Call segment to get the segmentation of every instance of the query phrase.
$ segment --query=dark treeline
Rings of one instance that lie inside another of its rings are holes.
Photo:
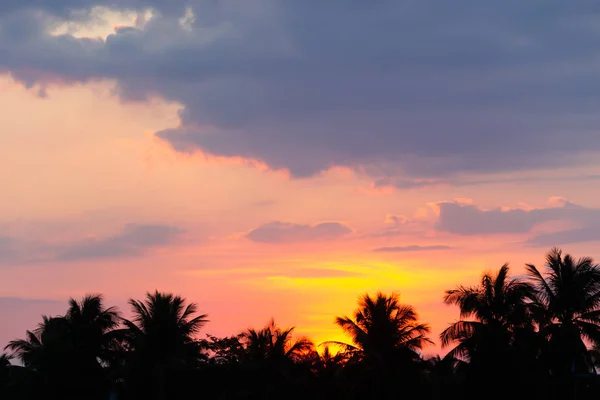
[[[412,306],[400,303],[397,294],[362,295],[354,315],[337,317],[334,322],[349,335],[351,343],[328,342],[316,345],[306,338],[293,337],[293,328],[278,327],[273,320],[261,329],[251,329],[230,337],[215,337],[201,332],[208,322],[207,316],[198,313],[197,306],[176,295],[157,292],[148,294],[144,300],[130,300],[133,318],[125,320],[115,308],[105,306],[100,295],[85,296],[80,302],[71,298],[68,309],[63,316],[44,317],[38,327],[6,345],[7,353],[0,358],[0,399],[7,399],[309,399],[396,399],[414,397],[421,399],[594,399],[600,397],[600,386],[596,373],[600,343],[600,267],[589,258],[576,259],[554,248],[547,254],[545,268],[526,265],[527,276],[511,278],[507,264],[494,273],[484,273],[478,286],[459,286],[446,292],[443,301],[460,308],[460,320],[450,325],[440,336],[442,347],[449,350],[445,357],[423,357],[423,349],[431,343],[429,326],[419,321],[416,311]]]

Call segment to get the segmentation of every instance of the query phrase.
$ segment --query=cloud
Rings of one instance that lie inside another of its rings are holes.
[[[411,0],[366,2],[352,1],[304,2],[258,1],[241,2],[194,0],[60,0],[44,2],[7,1],[0,6],[0,69],[27,85],[86,82],[97,79],[115,79],[121,98],[140,100],[156,95],[183,104],[180,127],[157,133],[177,149],[188,152],[198,149],[222,156],[239,156],[265,161],[271,168],[287,168],[296,176],[310,176],[335,165],[357,168],[368,166],[373,177],[408,177],[395,183],[403,187],[425,186],[461,172],[496,172],[554,167],[587,162],[586,153],[600,150],[600,135],[594,134],[600,122],[600,71],[596,54],[600,39],[596,33],[597,6],[590,3],[538,0],[484,5],[470,0],[420,2]],[[141,27],[120,28],[104,40],[50,35],[46,33],[65,20],[85,20],[94,5],[114,8],[137,10],[155,8],[154,16]],[[188,5],[196,18],[185,26],[179,22]]]
[[[392,253],[405,252],[430,251],[445,250],[453,249],[453,247],[444,245],[432,245],[428,246],[412,245],[407,246],[397,246],[383,247],[377,248],[372,251],[377,252],[388,252]]]
[[[544,234],[540,234],[528,239],[525,243],[532,246],[539,247],[548,247],[577,243],[600,241],[600,228],[597,223],[600,223],[600,218],[594,221],[595,226],[588,226],[581,228],[566,230]]]
[[[537,174],[530,176],[517,176],[495,177],[487,176],[483,178],[476,179],[465,177],[456,177],[449,179],[409,179],[394,177],[384,177],[376,179],[373,183],[374,188],[385,187],[390,187],[402,190],[419,189],[429,187],[452,186],[456,187],[475,186],[506,184],[519,184],[534,183],[538,184],[544,182],[557,184],[561,182],[587,182],[600,180],[600,175],[594,174],[576,174],[558,175],[554,173],[550,176],[541,176]]]
[[[179,228],[166,225],[127,224],[119,233],[110,236],[64,242],[50,243],[40,240],[27,241],[17,238],[4,237],[0,239],[0,264],[22,264],[58,261],[71,261],[89,259],[131,257],[143,255],[147,251],[153,248],[166,246],[175,243],[182,232]]]
[[[507,233],[526,233],[530,231],[536,223],[541,222],[538,210],[531,211],[519,209],[503,210],[499,208],[487,210],[481,209],[474,205],[463,204],[455,202],[444,202],[438,204],[439,208],[439,219],[436,226],[437,230],[462,235],[500,234]],[[560,213],[560,209],[554,210]]]
[[[0,258],[6,259],[7,258],[11,258],[14,254],[14,241],[12,238],[8,237],[0,237]]]
[[[406,189],[417,189],[434,186],[443,185],[447,183],[447,182],[435,179],[411,179],[388,177],[383,177],[375,180],[374,185],[376,188],[381,187],[392,187],[403,190]]]
[[[407,235],[414,239],[414,237],[423,235],[427,230],[431,229],[431,222],[422,216],[410,218],[403,215],[393,214],[388,214],[385,218],[385,227],[380,230],[368,234],[366,237],[371,238],[380,238],[402,236]]]
[[[255,242],[266,243],[284,243],[299,242],[326,239],[334,239],[343,236],[352,232],[350,228],[338,222],[327,222],[314,225],[306,225],[275,221],[263,225],[249,232],[245,237]]]
[[[310,279],[329,278],[337,278],[356,277],[364,275],[364,274],[357,272],[338,269],[316,268],[305,268],[297,270],[285,272],[285,273],[281,275],[290,278]]]
[[[520,209],[504,209],[500,208],[482,209],[475,205],[456,202],[446,202],[438,203],[439,209],[439,217],[435,227],[439,231],[465,236],[495,234],[524,234],[531,233],[534,228],[544,223],[556,221],[565,222],[576,226],[569,229],[546,233],[537,233],[524,243],[531,245],[544,247],[589,241],[600,241],[600,209],[589,208],[578,205],[563,199],[553,199],[558,201],[557,205],[544,208]]]
[[[173,243],[181,233],[180,229],[172,226],[160,225],[148,225],[128,224],[121,232],[113,236],[97,239],[91,239],[73,243],[65,246],[59,250],[54,259],[59,260],[70,261],[83,259],[128,257],[141,255],[147,250],[154,247],[162,247]]]

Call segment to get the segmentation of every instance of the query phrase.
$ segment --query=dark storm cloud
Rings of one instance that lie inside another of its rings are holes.
[[[331,1],[315,3],[302,1],[216,1],[68,0],[20,2],[9,0],[0,5],[0,71],[7,71],[27,85],[49,82],[83,82],[99,78],[116,78],[123,99],[141,99],[156,94],[184,105],[181,128],[157,133],[181,152],[199,148],[218,155],[260,158],[274,168],[288,168],[296,176],[310,176],[333,165],[381,167],[387,171],[383,176],[408,176],[409,180],[398,180],[400,187],[426,186],[440,178],[466,171],[493,172],[586,162],[583,152],[600,150],[599,117],[596,111],[600,103],[600,67],[597,57],[599,7],[593,3],[550,0],[486,2],[472,0],[442,1]],[[43,28],[61,18],[79,18],[93,5],[132,9],[155,8],[161,12],[141,29],[120,29],[105,41],[47,36]],[[194,10],[195,22],[184,29],[178,22],[187,4]]]
[[[307,225],[275,221],[263,225],[249,232],[245,237],[255,242],[268,243],[287,243],[338,238],[352,232],[350,228],[342,224],[335,222],[327,222],[314,225]]]

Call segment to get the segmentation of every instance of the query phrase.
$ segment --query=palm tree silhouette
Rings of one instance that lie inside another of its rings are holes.
[[[335,323],[349,335],[353,344],[338,342],[326,342],[326,344],[335,344],[341,346],[347,358],[342,385],[346,396],[387,399],[397,398],[401,391],[399,382],[411,382],[413,389],[421,382],[425,368],[420,352],[425,345],[432,343],[426,336],[430,331],[429,326],[418,322],[418,315],[413,307],[399,303],[399,294],[393,293],[388,296],[379,291],[373,298],[367,293],[359,298],[359,308],[353,313],[353,318],[346,316],[336,318]]]
[[[444,365],[452,365],[456,372],[464,372],[469,384],[473,387],[483,388],[499,381],[509,382],[489,395],[494,398],[502,398],[509,391],[508,384],[520,385],[520,378],[526,375],[530,377],[536,372],[538,343],[529,305],[535,301],[535,289],[526,281],[509,277],[509,267],[506,263],[499,270],[495,276],[490,273],[484,273],[479,285],[471,287],[459,286],[454,289],[446,291],[444,302],[450,305],[457,305],[460,310],[460,320],[452,324],[440,334],[442,349],[456,343],[444,358]]]
[[[43,372],[48,371],[61,364],[66,355],[73,353],[72,344],[69,335],[69,329],[67,321],[61,317],[54,317],[42,316],[42,322],[32,331],[26,331],[26,339],[16,339],[9,342],[5,349],[12,351],[11,355],[21,360],[23,365],[35,371]]]
[[[292,335],[295,328],[292,327],[285,329],[278,327],[272,318],[269,323],[259,331],[251,328],[241,334],[242,343],[244,345],[247,358],[254,361],[268,360],[280,362],[283,361],[297,361],[308,351],[313,347],[313,343],[304,336],[294,341]]]
[[[69,308],[64,316],[51,317],[43,316],[43,320],[35,331],[27,331],[25,339],[13,340],[7,346],[22,362],[25,366],[37,372],[48,389],[64,397],[73,396],[80,398],[103,398],[108,388],[107,375],[100,361],[109,361],[109,349],[114,338],[112,332],[119,322],[119,316],[114,308],[105,308],[101,295],[87,295],[79,302],[73,299],[69,300]]]
[[[208,321],[205,314],[197,315],[197,305],[193,303],[186,304],[185,298],[171,294],[155,291],[155,293],[147,293],[145,301],[130,299],[129,303],[132,308],[133,316],[131,320],[124,319],[126,343],[130,356],[128,362],[128,375],[136,395],[151,398],[163,399],[167,398],[167,378],[169,371],[188,368],[195,366],[201,358],[201,342],[194,337]]]
[[[400,304],[398,294],[392,293],[390,297],[378,292],[374,298],[366,294],[359,299],[359,307],[354,313],[353,318],[346,316],[336,318],[335,323],[341,327],[352,339],[353,345],[337,342],[327,342],[340,345],[353,356],[373,364],[386,365],[397,362],[400,357],[411,361],[420,358],[420,352],[425,345],[433,343],[426,336],[430,331],[429,325],[418,323],[418,316],[414,308],[409,305]]]
[[[526,269],[536,288],[539,301],[534,305],[540,321],[540,333],[549,339],[547,355],[552,373],[560,377],[565,377],[575,373],[585,373],[594,371],[593,359],[587,349],[584,339],[589,341],[596,346],[600,345],[600,267],[589,257],[575,259],[569,254],[563,255],[561,249],[553,248],[546,254],[545,277],[533,264],[527,264]]]
[[[116,339],[114,333],[119,324],[121,319],[119,313],[115,307],[104,308],[102,295],[97,294],[86,296],[79,302],[72,298],[69,301],[69,308],[63,318],[68,322],[71,332],[78,357],[83,362],[79,366],[87,365],[95,368],[98,364],[97,359],[106,362],[111,362],[111,350],[114,346],[113,341]]]
[[[444,298],[446,304],[459,306],[461,320],[454,323],[442,332],[440,336],[442,348],[446,347],[453,343],[458,343],[447,355],[458,361],[466,361],[477,362],[487,360],[496,363],[495,355],[504,355],[514,340],[517,330],[531,327],[531,320],[528,309],[528,304],[535,301],[535,292],[532,286],[522,280],[508,278],[509,266],[505,263],[494,277],[488,272],[483,274],[480,284],[474,287],[459,286],[454,289],[446,291]]]
[[[314,348],[313,343],[304,336],[294,340],[293,335],[294,327],[284,328],[278,327],[272,318],[267,325],[258,330],[251,328],[241,333],[239,337],[244,349],[242,360],[243,376],[242,381],[246,382],[245,387],[249,391],[246,395],[252,398],[278,398],[289,396],[290,385],[296,388],[295,392],[304,388],[310,377],[310,366],[308,360],[309,355]]]

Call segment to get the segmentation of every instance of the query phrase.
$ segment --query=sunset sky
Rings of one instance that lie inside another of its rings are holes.
[[[0,346],[32,329],[43,314],[64,313],[68,298],[99,292],[128,314],[127,299],[155,290],[176,292],[195,302],[211,319],[204,332],[223,336],[265,324],[270,317],[316,340],[345,340],[333,317],[353,312],[359,294],[397,291],[432,327],[432,338],[458,317],[457,309],[442,304],[443,291],[459,284],[475,284],[482,272],[511,262],[513,274],[522,274],[524,262],[542,264],[545,251],[555,245],[576,256],[600,256],[600,8],[588,2],[539,1],[395,0],[368,1],[184,0],[1,0],[0,13]]]

